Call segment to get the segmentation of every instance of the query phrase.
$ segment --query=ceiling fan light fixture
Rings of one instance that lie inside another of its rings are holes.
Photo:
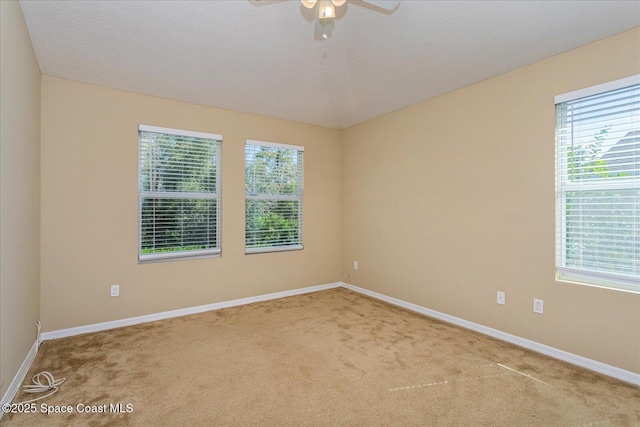
[[[325,40],[329,38],[333,29],[336,18],[336,8],[345,5],[348,0],[300,0],[305,8],[310,9],[317,7],[317,18],[313,18],[314,24],[314,38],[317,40]],[[400,0],[359,0],[359,3],[365,3],[381,9],[391,11],[399,6]]]
[[[319,13],[318,15],[320,19],[336,18],[335,17],[335,9],[334,5],[331,0],[323,0],[320,4],[318,11]]]
[[[314,7],[316,3],[316,0],[301,0],[301,2],[306,8],[310,9]]]

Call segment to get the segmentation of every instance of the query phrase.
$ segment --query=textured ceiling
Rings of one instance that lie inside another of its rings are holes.
[[[640,1],[425,1],[405,0],[391,13],[385,13],[354,0],[339,8],[332,37],[325,41],[314,40],[313,16],[297,1],[241,0],[225,1],[26,1],[21,4],[42,72],[48,75],[140,93],[334,128],[343,128],[474,83],[640,25]]]

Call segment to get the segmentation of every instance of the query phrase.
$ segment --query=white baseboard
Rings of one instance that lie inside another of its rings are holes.
[[[640,385],[640,374],[629,371],[555,348],[472,322],[391,297],[346,283],[341,283],[345,288],[427,316],[490,336],[528,349],[599,373],[636,385]]]
[[[214,310],[309,293],[340,287],[348,289],[433,318],[484,334],[575,365],[636,385],[640,385],[640,374],[629,371],[520,337],[456,317],[346,283],[338,282],[308,287],[222,302],[142,316],[65,329],[42,333],[41,340],[49,340],[105,330],[209,311]],[[2,400],[3,404],[8,395],[12,399],[16,392],[37,352],[37,342],[36,342],[16,377]]]
[[[37,354],[39,342],[37,339],[32,346],[26,357],[1,400],[0,405],[1,406],[12,401],[16,395],[27,373]],[[4,413],[4,412],[0,410],[0,421]]]
[[[277,299],[295,295],[310,293],[344,286],[340,281],[335,283],[313,286],[251,297],[187,308],[163,312],[118,320],[88,325],[46,332],[42,333],[42,340],[48,340],[55,339],[128,326],[199,313],[264,301]]]

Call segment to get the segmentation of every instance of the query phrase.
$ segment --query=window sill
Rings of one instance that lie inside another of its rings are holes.
[[[295,251],[303,249],[303,245],[290,245],[286,246],[265,247],[255,248],[245,248],[245,255],[274,252],[278,252]]]
[[[586,286],[609,290],[629,293],[640,294],[640,284],[632,280],[615,280],[592,276],[587,274],[569,273],[556,271],[555,281],[559,283],[563,283]]]
[[[220,248],[215,250],[192,251],[186,252],[173,252],[148,255],[139,255],[138,260],[138,264],[143,264],[173,261],[189,260],[207,258],[216,258],[221,256],[221,252]]]

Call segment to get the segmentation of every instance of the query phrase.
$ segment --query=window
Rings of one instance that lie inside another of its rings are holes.
[[[139,130],[139,262],[200,256],[212,256],[220,253],[219,236],[220,223],[219,219],[220,195],[219,163],[221,136],[202,133],[140,125]]]
[[[640,292],[640,75],[556,97],[556,261],[557,279],[567,281]]]
[[[247,140],[245,146],[245,252],[250,253],[302,249],[303,206],[303,147]]]

